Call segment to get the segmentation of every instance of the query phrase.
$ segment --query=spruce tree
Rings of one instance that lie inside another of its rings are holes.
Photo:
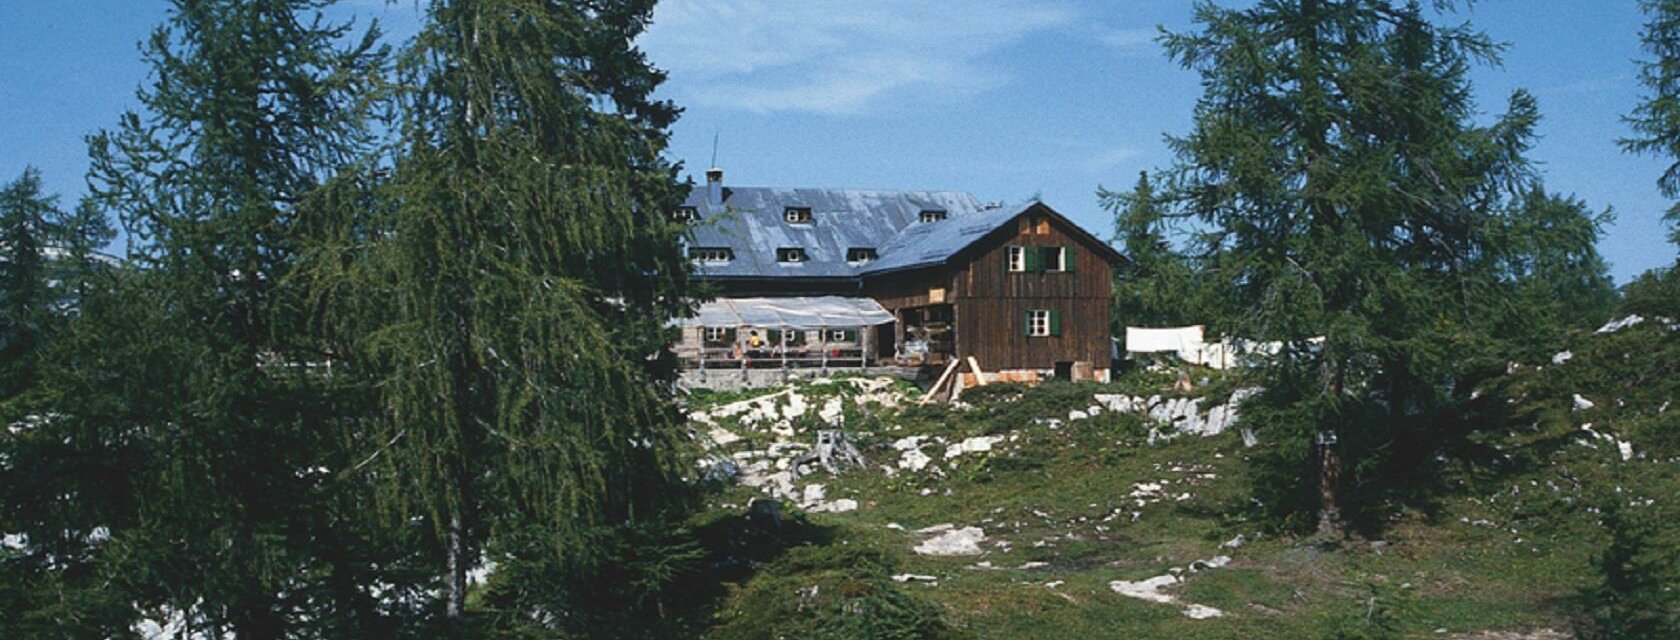
[[[1146,171],[1141,174],[1135,187],[1130,192],[1114,192],[1099,188],[1099,200],[1114,216],[1115,238],[1128,260],[1115,274],[1114,313],[1117,334],[1126,326],[1174,326],[1196,322],[1192,292],[1189,286],[1191,268],[1185,259],[1175,253],[1166,235],[1165,214]]]
[[[123,345],[124,352],[145,351],[146,362],[106,361],[74,376],[88,392],[130,395],[79,410],[66,406],[65,428],[89,428],[92,439],[121,440],[144,450],[144,465],[122,481],[133,490],[134,519],[113,532],[107,560],[142,607],[166,606],[209,635],[235,634],[241,638],[282,638],[321,613],[306,598],[322,538],[303,517],[317,513],[324,462],[319,447],[321,381],[304,373],[319,356],[299,337],[297,311],[277,289],[296,267],[295,231],[300,206],[326,178],[365,153],[367,96],[383,64],[376,28],[360,32],[322,18],[327,0],[174,0],[167,20],[142,46],[152,70],[150,85],[137,93],[143,112],[123,114],[118,128],[92,136],[90,185],[98,204],[118,213],[130,236],[130,257],[142,272],[126,281],[121,308],[101,317],[143,323],[143,345]],[[111,383],[132,374],[146,376],[141,386]],[[93,408],[109,409],[113,415],[92,415]]]
[[[378,391],[378,406],[365,423],[377,443],[362,471],[377,479],[399,522],[416,515],[432,524],[431,548],[443,560],[441,600],[446,633],[458,637],[468,629],[468,571],[492,560],[503,574],[524,575],[543,565],[586,566],[600,546],[604,528],[648,517],[670,465],[679,424],[666,390],[673,372],[665,323],[688,306],[688,267],[678,248],[681,227],[667,218],[686,192],[663,153],[677,109],[650,96],[663,77],[632,44],[651,15],[652,0],[614,0],[587,3],[544,0],[438,0],[426,4],[427,23],[402,58],[402,143],[375,206],[344,206],[334,224],[323,224],[310,278],[335,340],[348,345],[339,360]],[[586,618],[547,598],[543,585],[528,580],[499,601],[515,612],[503,618],[553,632]]]
[[[104,210],[91,198],[83,198],[76,207],[61,214],[55,224],[55,233],[61,256],[55,269],[64,295],[69,297],[72,309],[77,308],[90,294],[97,281],[116,261],[103,251],[116,236],[116,231]]]
[[[1275,491],[1266,503],[1293,513],[1316,512],[1320,531],[1339,533],[1350,486],[1370,487],[1388,446],[1450,403],[1465,340],[1483,333],[1473,301],[1496,290],[1499,280],[1474,258],[1496,247],[1508,195],[1531,177],[1524,157],[1537,116],[1534,100],[1522,91],[1511,96],[1508,113],[1479,125],[1466,74],[1472,62],[1496,60],[1499,47],[1468,26],[1436,26],[1419,4],[1376,0],[1264,0],[1247,9],[1225,9],[1204,1],[1196,6],[1197,32],[1165,35],[1162,40],[1171,58],[1202,75],[1205,90],[1195,109],[1194,131],[1170,140],[1179,162],[1167,176],[1176,210],[1196,215],[1211,231],[1202,240],[1204,252],[1218,255],[1240,309],[1234,327],[1246,338],[1284,341],[1286,350],[1266,372],[1268,389],[1245,419],[1269,422]]]
[[[40,173],[30,166],[15,180],[0,188],[0,403],[13,398],[27,390],[34,382],[43,337],[50,319],[52,296],[48,282],[48,253],[52,224],[58,215],[57,197],[43,193]]]

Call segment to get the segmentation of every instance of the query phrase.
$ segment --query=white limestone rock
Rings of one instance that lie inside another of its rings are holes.
[[[1007,437],[1001,436],[979,436],[965,439],[961,442],[948,446],[944,456],[948,460],[969,453],[990,452],[995,444],[1005,441]]]
[[[984,530],[971,526],[945,531],[916,545],[913,550],[918,554],[943,557],[980,555],[983,551],[979,544],[985,540]]]
[[[1577,393],[1572,395],[1573,408],[1577,411],[1582,411],[1589,410],[1595,407],[1596,404]]]

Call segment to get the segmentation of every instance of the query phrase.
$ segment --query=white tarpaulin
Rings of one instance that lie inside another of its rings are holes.
[[[695,317],[680,320],[681,325],[687,327],[782,327],[806,329],[870,326],[894,322],[895,316],[872,299],[831,296],[816,297],[754,298],[720,298],[702,305]]]
[[[1135,353],[1155,353],[1168,352],[1184,354],[1200,349],[1204,343],[1204,326],[1197,325],[1188,327],[1156,328],[1126,327],[1125,351]]]
[[[1240,339],[1227,338],[1215,343],[1204,342],[1204,325],[1186,327],[1166,328],[1149,328],[1127,327],[1125,350],[1130,353],[1173,353],[1181,360],[1188,363],[1207,366],[1216,369],[1225,369],[1242,364],[1243,359],[1273,356],[1282,351],[1283,342],[1257,342]],[[1309,343],[1318,344],[1323,342],[1323,337],[1308,339]]]

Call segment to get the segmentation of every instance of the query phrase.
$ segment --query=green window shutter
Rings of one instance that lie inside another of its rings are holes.
[[[1074,271],[1075,263],[1075,255],[1073,247],[1060,247],[1060,252],[1064,271],[1071,273]]]
[[[1059,310],[1053,309],[1049,311],[1050,336],[1061,336],[1062,332],[1061,327],[1061,316]]]
[[[1033,312],[1030,310],[1024,312],[1023,321],[1023,335],[1030,337],[1032,336],[1032,320]]]
[[[1024,247],[1024,256],[1025,270],[1031,272],[1035,272],[1040,270],[1041,255],[1037,247]]]

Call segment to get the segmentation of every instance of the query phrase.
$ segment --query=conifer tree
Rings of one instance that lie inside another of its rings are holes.
[[[1617,488],[1599,489],[1592,503],[1609,538],[1608,543],[1592,562],[1598,581],[1580,592],[1585,605],[1584,615],[1577,625],[1577,635],[1584,640],[1639,640],[1680,636],[1680,566],[1674,556],[1663,526],[1670,521],[1663,517],[1668,497],[1662,495],[1662,501],[1644,498],[1634,491],[1641,484],[1622,474],[1616,474]]]
[[[126,281],[121,308],[100,317],[143,324],[144,344],[119,346],[125,352],[145,351],[144,361],[110,360],[74,375],[88,393],[125,394],[114,402],[90,402],[61,421],[64,429],[86,428],[89,440],[125,442],[144,451],[143,464],[120,481],[132,489],[133,520],[114,527],[106,559],[142,607],[167,606],[204,634],[273,639],[293,633],[299,621],[321,617],[305,599],[321,539],[301,517],[315,514],[323,464],[319,443],[318,379],[297,374],[318,358],[298,336],[296,310],[276,289],[296,266],[295,232],[299,207],[323,181],[364,153],[368,88],[379,78],[383,55],[374,28],[359,33],[321,17],[328,0],[174,0],[167,21],[142,45],[152,82],[137,94],[144,111],[124,114],[117,129],[92,136],[90,185],[99,205],[117,212],[130,235],[130,256],[142,272]],[[141,385],[112,383],[145,375]]]
[[[57,198],[43,193],[40,173],[30,166],[15,180],[0,188],[0,403],[17,396],[33,384],[43,338],[49,318],[52,300],[47,277],[48,250],[52,223],[58,215]]]
[[[1316,513],[1319,530],[1339,533],[1350,486],[1369,486],[1387,445],[1449,403],[1465,340],[1482,333],[1473,301],[1497,289],[1498,279],[1474,258],[1496,248],[1509,194],[1531,178],[1524,156],[1538,115],[1532,97],[1520,91],[1511,96],[1508,113],[1479,126],[1466,74],[1472,62],[1496,60],[1499,47],[1468,26],[1438,27],[1419,4],[1379,0],[1264,0],[1247,9],[1226,9],[1203,1],[1196,8],[1197,32],[1165,35],[1168,55],[1204,78],[1192,133],[1169,141],[1179,159],[1168,177],[1176,210],[1195,214],[1213,231],[1202,239],[1204,252],[1219,255],[1240,309],[1235,326],[1244,337],[1286,342],[1285,352],[1268,371],[1267,392],[1257,400],[1278,410],[1245,411],[1245,419],[1275,422],[1270,449],[1280,493],[1266,501],[1275,508]],[[1454,3],[1433,2],[1442,11]]]
[[[1571,329],[1598,327],[1610,317],[1618,298],[1606,264],[1596,247],[1604,225],[1614,218],[1609,210],[1594,214],[1580,198],[1551,193],[1538,183],[1518,195],[1510,204],[1504,227],[1500,230],[1502,250],[1482,256],[1493,263],[1488,267],[1505,283],[1506,293],[1477,300],[1501,341],[1501,356],[1490,360],[1500,372],[1510,360],[1531,361],[1558,352]]]
[[[380,398],[367,424],[379,444],[364,471],[378,478],[401,520],[420,515],[433,525],[432,548],[443,560],[441,605],[446,633],[458,637],[468,629],[468,571],[489,560],[508,573],[553,564],[588,564],[604,527],[646,517],[668,469],[678,424],[664,386],[672,374],[666,321],[689,306],[686,262],[678,249],[681,227],[667,218],[685,192],[662,153],[677,109],[650,96],[663,77],[632,44],[650,17],[653,1],[439,0],[427,3],[427,23],[402,59],[402,142],[377,206],[345,207],[335,225],[325,225],[313,280],[347,369],[368,375]],[[514,588],[513,609],[547,614],[512,617],[550,632],[581,619],[554,602],[539,602],[541,588]]]
[[[56,269],[66,297],[70,296],[73,307],[77,307],[89,296],[97,278],[109,269],[113,262],[103,251],[117,235],[107,215],[92,198],[83,198],[75,208],[63,213],[55,223],[55,234],[62,254]]]
[[[1114,315],[1118,331],[1127,325],[1144,326],[1175,326],[1187,322],[1186,291],[1171,285],[1183,283],[1174,277],[1183,275],[1184,260],[1174,254],[1165,233],[1165,220],[1148,175],[1144,172],[1131,192],[1115,192],[1099,189],[1099,199],[1114,216],[1115,239],[1128,259],[1127,264],[1117,271],[1114,292]]]
[[[1657,182],[1662,193],[1671,199],[1680,198],[1680,0],[1641,0],[1640,6],[1648,18],[1641,35],[1643,47],[1653,58],[1643,63],[1639,77],[1648,92],[1630,115],[1624,118],[1635,134],[1620,141],[1623,148],[1628,152],[1656,155],[1671,162]],[[1670,239],[1680,245],[1680,204],[1667,211],[1666,217],[1673,226]]]

